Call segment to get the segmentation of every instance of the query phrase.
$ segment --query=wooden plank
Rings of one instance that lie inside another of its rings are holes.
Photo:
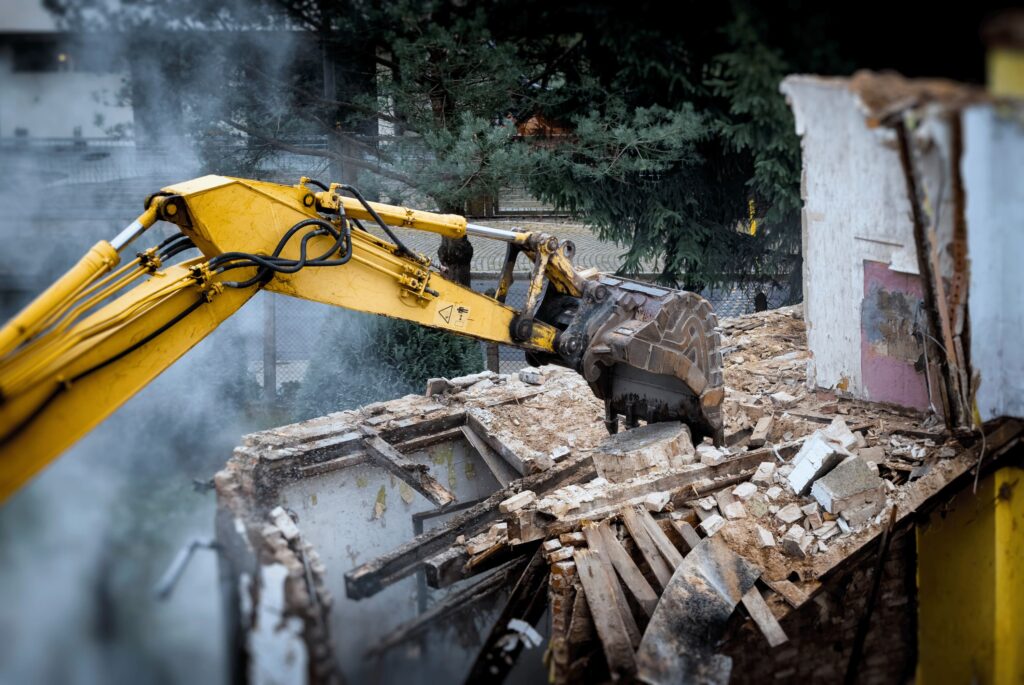
[[[680,535],[690,550],[696,547],[699,543],[701,539],[691,524],[685,521],[677,520],[672,520],[672,525]]]
[[[461,426],[461,432],[467,441],[479,455],[500,485],[501,487],[505,487],[519,476],[506,461],[497,454],[469,425]]]
[[[614,591],[616,605],[622,618],[625,627],[630,640],[631,645],[634,650],[638,647],[641,639],[641,632],[630,607],[623,588],[610,563],[605,557],[600,560],[605,567],[606,574]]]
[[[626,507],[621,510],[622,518],[641,555],[654,575],[658,585],[662,590],[667,586],[672,575],[672,570],[646,529],[637,516],[635,510],[631,507]]]
[[[527,559],[517,559],[507,563],[493,573],[463,589],[448,595],[443,600],[415,618],[401,625],[383,637],[365,652],[367,657],[377,656],[390,649],[416,638],[434,628],[441,622],[445,622],[467,610],[477,610],[479,601],[490,600],[492,595],[504,589],[508,583],[521,574],[527,562]]]
[[[498,508],[501,502],[525,488],[540,492],[574,482],[585,482],[597,476],[593,463],[588,453],[565,460],[552,469],[523,478],[494,493],[483,501],[454,516],[444,525],[425,532],[385,554],[348,571],[345,575],[346,595],[353,599],[362,599],[373,595],[393,583],[414,573],[424,561],[453,544],[458,535],[470,537],[479,533],[499,518]]]
[[[411,461],[386,442],[373,430],[365,426],[360,428],[364,435],[364,441],[369,459],[394,474],[437,506],[443,507],[455,501],[455,496],[428,473],[427,466]]]
[[[596,551],[610,561],[626,588],[636,601],[648,618],[652,615],[658,601],[658,596],[635,563],[618,540],[607,521],[598,524],[588,523],[582,527],[589,548]]]
[[[617,608],[617,602],[612,584],[613,580],[608,577],[605,567],[591,550],[577,549],[574,553],[574,558],[592,616],[613,680],[629,676],[635,672],[634,650],[620,612]]]
[[[794,608],[798,608],[808,599],[808,595],[788,580],[784,580],[770,581],[766,580],[765,582],[769,587],[780,595]]]
[[[516,583],[502,612],[493,626],[465,680],[466,683],[501,683],[512,668],[522,648],[522,642],[518,641],[513,649],[507,649],[506,638],[509,632],[508,623],[513,619],[519,619],[533,626],[541,617],[547,604],[547,594],[544,590],[548,577],[548,567],[544,557],[542,548],[538,548]]]
[[[758,589],[755,585],[743,595],[742,602],[753,620],[767,640],[769,644],[773,648],[788,641],[787,636]]]
[[[635,506],[631,508],[640,522],[645,528],[653,541],[673,571],[683,562],[683,556],[668,537],[664,531],[643,506]]]

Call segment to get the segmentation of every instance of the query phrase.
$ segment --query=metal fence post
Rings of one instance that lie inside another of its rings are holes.
[[[276,319],[276,299],[271,293],[262,292],[263,302],[264,324],[263,347],[263,380],[264,400],[269,407],[273,406],[276,401],[277,370]]]

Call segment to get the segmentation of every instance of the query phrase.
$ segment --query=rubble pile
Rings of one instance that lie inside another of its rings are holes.
[[[507,376],[486,372],[462,379],[431,380],[425,397],[410,397],[252,436],[233,462],[266,484],[271,473],[288,478],[368,460],[385,466],[434,502],[444,486],[402,461],[434,436],[463,437],[477,450],[501,488],[381,558],[356,566],[344,575],[349,598],[369,597],[407,574],[422,573],[430,587],[445,588],[469,581],[429,612],[432,617],[465,610],[497,576],[513,590],[470,671],[468,681],[498,680],[508,673],[521,649],[535,641],[522,630],[550,611],[551,635],[544,655],[552,683],[639,677],[646,682],[728,681],[731,661],[715,652],[730,620],[752,620],[771,647],[788,640],[778,620],[808,601],[825,577],[977,463],[978,451],[949,438],[935,421],[904,411],[805,388],[807,354],[800,310],[797,306],[723,321],[726,444],[693,444],[685,424],[654,424],[608,437],[603,428],[603,409],[576,374],[551,366]],[[378,655],[418,633],[412,626],[402,626],[368,651]],[[238,471],[217,481],[223,497],[246,480]],[[334,445],[331,458],[323,457],[326,443]]]

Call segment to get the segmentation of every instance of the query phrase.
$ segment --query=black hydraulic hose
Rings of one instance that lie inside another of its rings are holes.
[[[347,191],[353,195],[373,218],[380,227],[392,240],[398,248],[399,254],[407,256],[416,260],[417,255],[406,246],[383,220],[370,204],[357,189],[350,185],[342,184],[337,188]]]
[[[312,184],[320,188],[324,191],[329,191],[328,186],[318,180],[314,179],[307,179],[307,183]]]
[[[53,391],[34,411],[0,439],[0,445],[5,445],[37,418],[50,404],[75,383],[121,359],[159,336],[181,321],[201,306],[206,303],[205,298],[200,297],[187,308],[162,325],[157,329],[113,356],[83,371],[64,382],[60,383]]]

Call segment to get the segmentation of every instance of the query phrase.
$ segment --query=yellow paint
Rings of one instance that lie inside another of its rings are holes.
[[[997,47],[990,50],[987,55],[987,77],[989,90],[994,95],[1005,97],[1024,97],[1024,50],[1005,47]]]
[[[314,194],[302,184],[290,186],[211,175],[169,186],[163,191],[181,198],[173,202],[162,196],[155,199],[134,226],[145,229],[161,217],[177,222],[205,256],[162,269],[151,253],[112,272],[120,258],[112,243],[101,241],[73,268],[0,330],[0,502],[212,331],[258,290],[225,287],[223,281],[244,281],[253,275],[252,267],[214,274],[207,261],[226,252],[270,254],[289,227],[303,220],[319,217],[315,206],[341,202],[350,216],[369,218],[365,209],[332,192]],[[274,278],[264,287],[287,295],[414,322],[484,340],[553,353],[556,328],[536,321],[529,341],[514,343],[509,332],[517,310],[448,280],[431,269],[427,257],[400,254],[396,246],[361,230],[352,230],[352,260],[338,267],[312,267]],[[389,223],[456,237],[465,233],[465,218],[375,204],[376,209]],[[578,295],[575,273],[569,260],[556,261],[546,272],[555,288]],[[308,240],[308,254],[319,255],[333,244],[333,238],[323,235]],[[301,240],[295,238],[283,249],[282,257],[298,258]],[[449,481],[454,483],[455,473],[448,453]],[[201,302],[193,312],[176,321],[187,308]],[[540,293],[541,273],[530,286]]]
[[[375,499],[373,511],[373,519],[381,519],[387,508],[387,504],[386,487],[382,484]]]
[[[1024,647],[1024,595],[1021,588],[1024,570],[1024,469],[1006,466],[980,482],[975,495],[968,486],[943,509],[931,513],[927,522],[918,527],[919,643],[918,682],[926,684],[947,682],[1008,684],[1024,682],[1024,663],[1020,657]]]

